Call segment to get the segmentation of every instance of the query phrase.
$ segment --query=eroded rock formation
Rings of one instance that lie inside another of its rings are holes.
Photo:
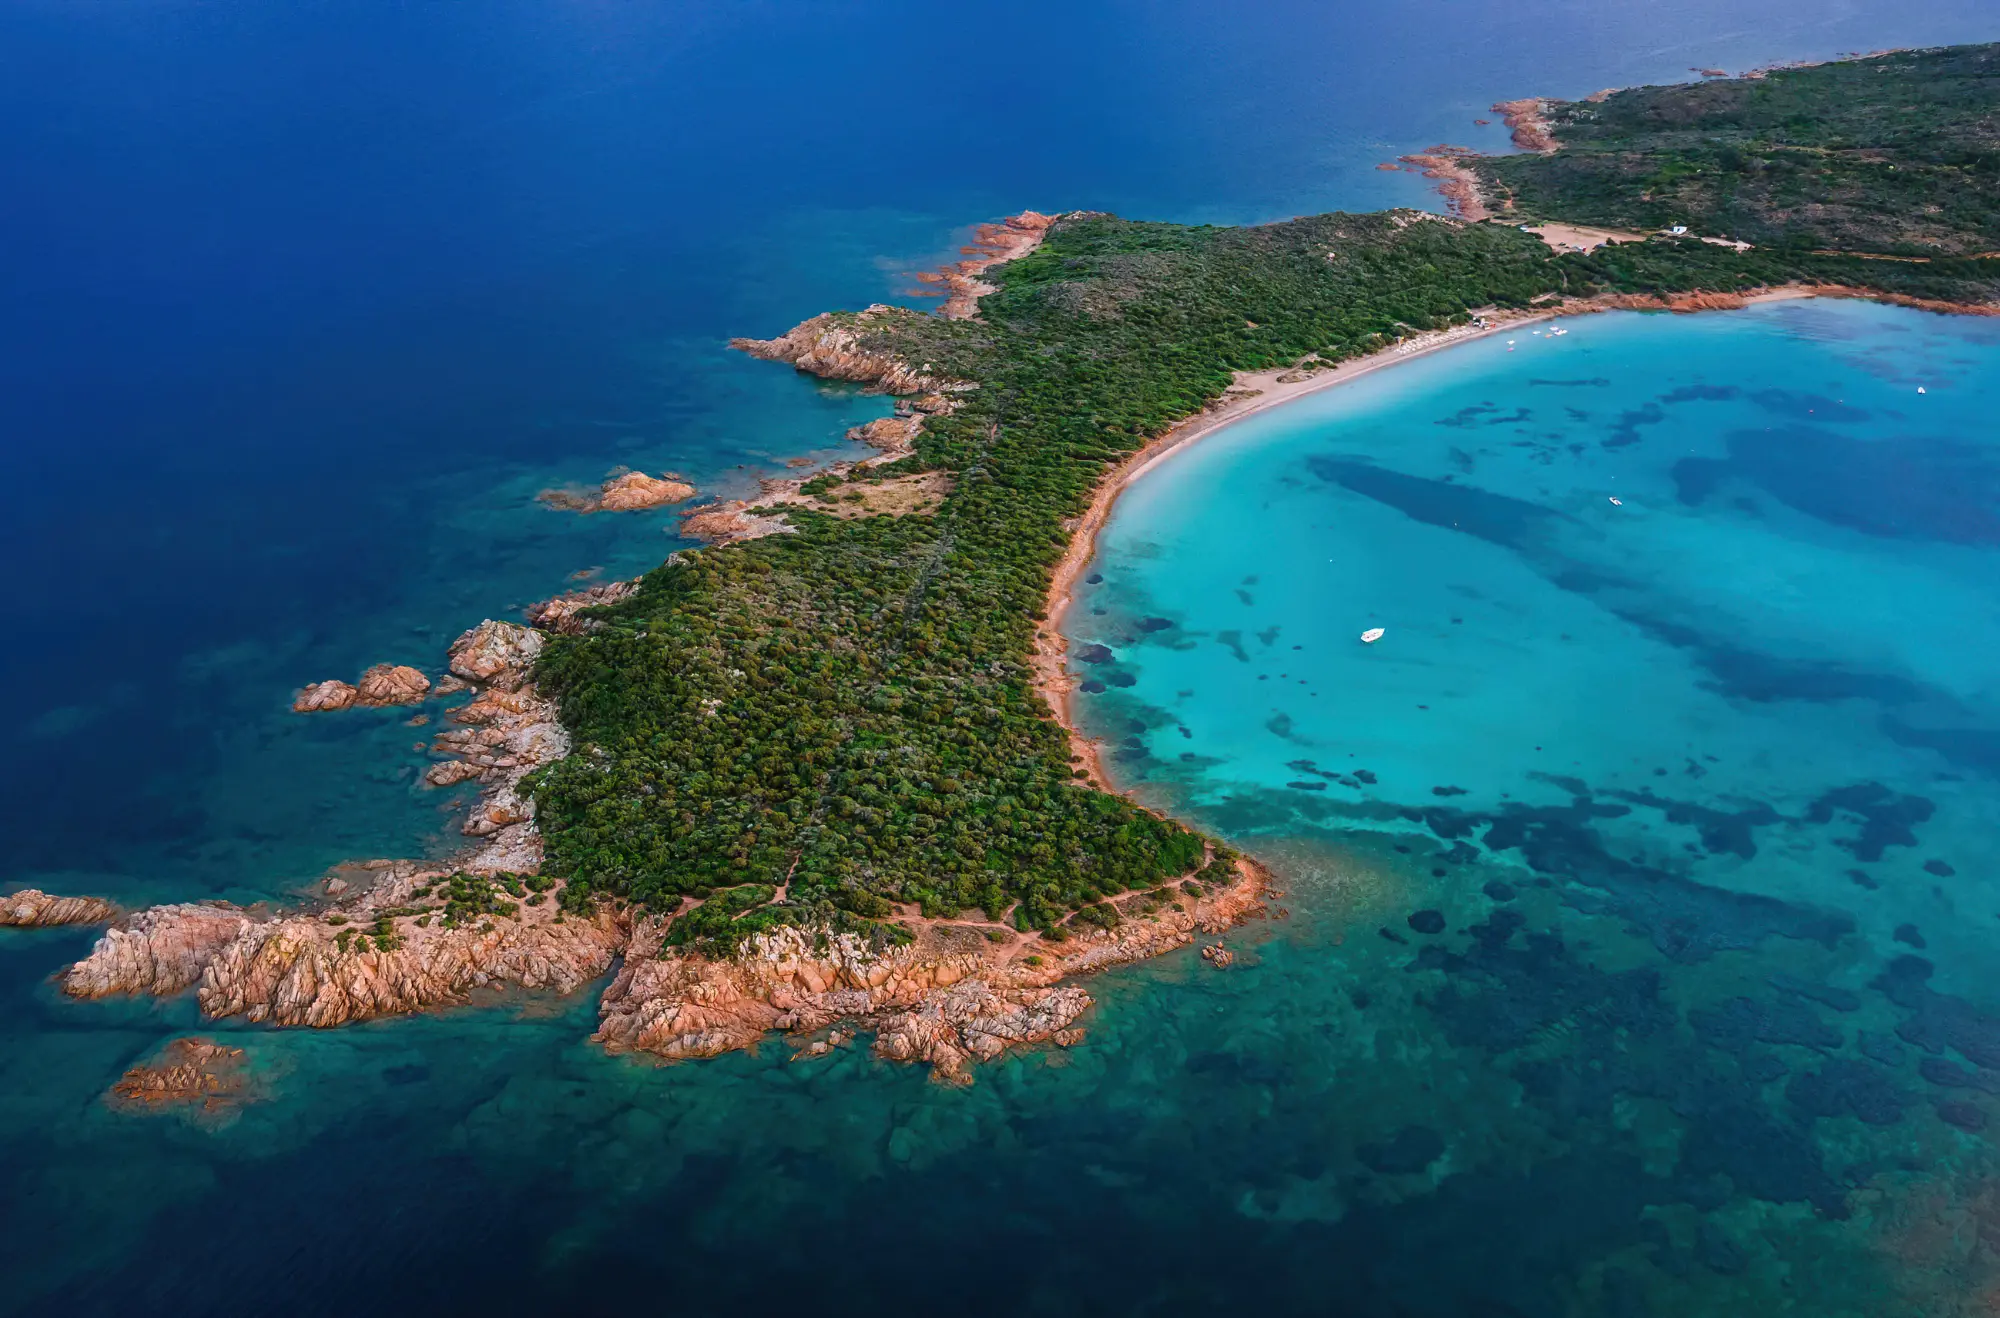
[[[1159,954],[1190,943],[1198,931],[1221,932],[1258,907],[1265,878],[1246,861],[1231,887],[1056,944],[989,926],[916,921],[917,937],[909,945],[876,948],[853,935],[785,928],[751,937],[735,959],[716,959],[662,946],[663,924],[651,918],[638,925],[623,968],[601,999],[599,1041],[615,1049],[639,1049],[670,1058],[706,1057],[751,1045],[771,1031],[814,1031],[836,1026],[877,1030],[876,1052],[893,1060],[926,1062],[940,1078],[957,1078],[970,1061],[991,1058],[1009,1047],[1057,1039],[1092,1002],[1088,992],[1063,979]],[[1144,899],[1134,894],[1121,903],[1134,911]]]
[[[914,276],[919,282],[940,290],[946,299],[938,314],[947,319],[970,319],[977,314],[979,299],[997,288],[976,278],[979,274],[996,265],[1023,257],[1040,245],[1046,232],[1058,217],[1027,210],[1000,222],[977,225],[973,243],[960,248],[964,259],[940,270],[919,273]]]
[[[1544,154],[1554,153],[1560,147],[1546,118],[1550,104],[1543,98],[1523,98],[1496,103],[1492,109],[1503,116],[1503,121],[1510,130],[1513,144],[1520,150]]]
[[[296,694],[292,708],[297,713],[332,712],[347,709],[353,705],[357,695],[356,689],[352,684],[334,679],[307,685]]]
[[[606,480],[598,491],[585,493],[572,490],[547,489],[537,497],[544,503],[563,510],[587,513],[602,511],[629,511],[653,508],[683,501],[694,496],[695,488],[672,473],[664,473],[657,477],[638,471],[624,471]]]
[[[362,706],[389,706],[421,703],[431,691],[431,682],[422,672],[409,666],[378,664],[365,671],[357,684],[355,704]]]
[[[568,635],[580,635],[585,629],[584,620],[577,616],[584,609],[610,604],[626,598],[637,590],[639,584],[634,581],[600,583],[585,589],[566,593],[531,607],[527,612],[527,620],[535,627]]]
[[[1426,152],[1399,157],[1402,163],[1436,184],[1436,191],[1444,198],[1451,213],[1461,219],[1475,223],[1490,218],[1491,212],[1480,189],[1478,177],[1465,162],[1479,154],[1467,148],[1441,144],[1430,148]]]
[[[876,391],[894,394],[916,394],[939,391],[947,382],[889,352],[872,348],[863,343],[872,321],[893,317],[919,315],[906,309],[875,303],[859,314],[824,313],[807,320],[774,340],[732,339],[729,346],[759,359],[787,362],[800,371],[823,378],[860,384]]]
[[[110,902],[94,897],[60,897],[34,889],[25,889],[0,898],[0,926],[25,927],[50,927],[107,922],[117,916],[118,908]]]
[[[296,694],[292,708],[297,713],[331,712],[354,707],[381,707],[422,703],[432,692],[432,682],[421,671],[410,666],[385,664],[374,665],[365,671],[354,686],[340,680],[328,680],[308,685]]]
[[[461,634],[449,648],[449,666],[452,673],[469,682],[488,685],[502,691],[515,690],[527,682],[530,666],[543,647],[544,639],[541,633],[525,625],[489,619]]]
[[[196,984],[219,951],[252,923],[243,909],[221,903],[168,905],[144,909],[106,932],[85,959],[69,967],[59,979],[62,989],[73,996],[91,998],[130,994],[171,995]]]
[[[189,1037],[171,1041],[154,1060],[130,1069],[113,1085],[109,1096],[116,1107],[144,1109],[168,1106],[199,1105],[205,1112],[214,1113],[234,1107],[252,1098],[246,1081],[243,1050],[221,1045],[207,1038]]]

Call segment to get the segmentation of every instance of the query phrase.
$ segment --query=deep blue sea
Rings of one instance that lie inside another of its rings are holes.
[[[1121,747],[1121,780],[1235,837],[1279,868],[1290,909],[1222,976],[1186,954],[1099,978],[1085,1046],[991,1064],[964,1090],[856,1054],[790,1065],[782,1049],[671,1068],[606,1057],[588,1043],[596,997],[507,1002],[329,1032],[216,1031],[246,1048],[273,1096],[221,1126],[107,1110],[109,1082],[196,1022],[191,1002],[70,1004],[48,984],[90,932],[0,936],[0,1312],[330,1312],[861,1311],[935,1303],[973,1313],[1276,1312],[1406,1315],[1983,1314],[2000,1214],[1988,1141],[1937,1119],[1940,1102],[1984,1111],[1996,983],[1994,581],[2000,345],[1988,325],[1819,302],[1697,318],[1600,317],[1451,350],[1242,424],[1158,472],[1122,504],[1076,633],[1120,652],[1087,715]],[[1893,46],[1993,38],[1991,7],[1975,0],[1177,4],[951,9],[882,2],[702,5],[12,1],[0,16],[0,550],[15,636],[0,652],[0,794],[10,826],[0,882],[144,901],[283,897],[343,860],[448,850],[457,834],[401,714],[292,717],[292,690],[384,660],[431,665],[460,629],[560,591],[576,572],[630,576],[677,546],[665,514],[580,517],[536,505],[535,492],[634,465],[729,494],[798,455],[831,455],[884,404],[727,353],[725,339],[908,293],[908,273],[953,257],[971,223],[1030,206],[1221,223],[1432,200],[1375,163],[1443,140],[1498,148],[1489,103]]]

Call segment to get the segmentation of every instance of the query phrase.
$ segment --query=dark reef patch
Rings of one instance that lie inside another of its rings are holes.
[[[1671,823],[1695,826],[1704,849],[1713,854],[1733,854],[1747,860],[1754,858],[1757,853],[1753,830],[1782,822],[1782,817],[1771,806],[1761,803],[1736,811],[1723,811],[1694,803],[1666,799],[1649,791],[1611,793],[1615,798],[1656,809]]]
[[[1823,396],[1777,388],[1768,388],[1748,393],[1749,400],[1765,410],[1803,422],[1810,418],[1814,422],[1822,424],[1858,423],[1870,419],[1870,412]]]
[[[1852,839],[1837,839],[1835,843],[1865,862],[1879,861],[1888,846],[1916,846],[1915,826],[1928,821],[1935,812],[1935,803],[1925,797],[1895,792],[1873,781],[1830,790],[1811,802],[1805,817],[1810,823],[1823,824],[1833,821],[1837,814],[1861,823],[1860,833]]]
[[[1359,461],[1313,456],[1306,463],[1318,477],[1398,510],[1418,522],[1471,535],[1517,551],[1528,546],[1543,528],[1558,520],[1569,520],[1562,514],[1540,505],[1465,485],[1409,475]]]
[[[1741,390],[1734,386],[1693,385],[1679,387],[1659,396],[1659,401],[1669,405],[1698,401],[1726,401],[1739,397]]]
[[[1878,1066],[1852,1059],[1838,1058],[1827,1061],[1818,1071],[1797,1074],[1786,1087],[1786,1097],[1796,1109],[1810,1119],[1851,1115],[1869,1125],[1888,1126],[1901,1120],[1904,1108],[1915,1102],[1915,1097],[1898,1085]]]
[[[1572,793],[1572,802],[1562,806],[1534,806],[1510,801],[1491,811],[1464,811],[1443,806],[1403,807],[1403,817],[1422,822],[1441,840],[1472,838],[1484,829],[1484,844],[1490,852],[1518,850],[1532,871],[1566,881],[1563,902],[1576,910],[1619,917],[1647,934],[1659,951],[1675,961],[1696,962],[1722,950],[1747,950],[1774,936],[1832,945],[1854,930],[1853,918],[1845,913],[1819,910],[1770,897],[1714,887],[1664,869],[1611,855],[1591,823],[1630,814],[1632,805],[1598,802],[1582,781],[1558,775],[1536,775]],[[1752,841],[1735,839],[1731,829],[1757,825],[1732,818],[1731,826],[1718,832],[1718,840],[1755,851]],[[1640,794],[1633,798],[1641,804],[1663,808],[1677,804]],[[1766,819],[1753,807],[1749,815],[1764,822],[1779,822],[1775,811]]]
[[[1602,443],[1602,447],[1609,449],[1628,446],[1638,443],[1642,437],[1639,432],[1641,427],[1659,424],[1665,420],[1665,411],[1656,403],[1648,403],[1638,409],[1630,409],[1623,412]]]
[[[1925,959],[1908,954],[1897,957],[1873,984],[1908,1015],[1897,1028],[1898,1037],[1934,1056],[1953,1050],[1980,1068],[2000,1070],[2000,1020],[1961,998],[1935,991],[1928,983],[1935,968]]]
[[[1356,1155],[1364,1165],[1381,1174],[1402,1175],[1421,1173],[1444,1154],[1446,1145],[1442,1135],[1427,1126],[1412,1125],[1401,1128],[1389,1141],[1360,1145]]]
[[[1713,1047],[1733,1053],[1744,1053],[1752,1044],[1793,1045],[1829,1051],[1841,1047],[1842,1033],[1823,1022],[1810,1008],[1795,998],[1755,999],[1738,996],[1713,1007],[1690,1010],[1688,1019],[1696,1034]]]

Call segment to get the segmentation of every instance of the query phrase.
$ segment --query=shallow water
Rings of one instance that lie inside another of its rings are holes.
[[[1083,643],[1081,715],[1141,797],[1206,820],[1254,848],[1317,846],[1348,858],[1293,899],[1343,926],[1321,955],[1359,971],[1369,1017],[1434,1049],[1428,1092],[1470,1067],[1485,1078],[1467,1112],[1415,1122],[1414,1147],[1467,1172],[1514,1159],[1551,1166],[1532,1136],[1597,1145],[1573,1191],[1638,1232],[1620,1283],[1672,1313],[1698,1288],[1793,1268],[1790,1295],[1826,1312],[1857,1279],[1797,1273],[1832,1235],[1852,1268],[1878,1270],[1877,1311],[1930,1312],[1974,1279],[1901,1257],[1914,1215],[1940,1231],[1955,1196],[1982,1210],[1993,1158],[1983,1132],[2000,1044],[1999,914],[2000,696],[1990,665],[2000,616],[2000,453],[1986,418],[2000,401],[2000,326],[1860,303],[1810,301],[1690,317],[1625,313],[1518,331],[1445,351],[1241,422],[1138,480],[1118,505],[1067,631]],[[1497,1112],[1526,1130],[1484,1130]]]
[[[665,514],[581,518],[537,507],[534,492],[631,464],[728,493],[794,455],[843,453],[843,431],[886,406],[725,352],[727,335],[773,333],[818,310],[899,297],[908,271],[950,258],[968,222],[1028,205],[1222,222],[1431,200],[1416,180],[1372,166],[1441,139],[1498,145],[1487,104],[1776,59],[1987,36],[1981,4],[1722,4],[1337,5],[1070,7],[1063,28],[892,3],[626,7],[182,4],[15,6],[0,14],[9,198],[1,225],[0,337],[0,558],[17,638],[0,652],[0,790],[12,828],[0,881],[145,900],[281,896],[340,860],[451,847],[453,802],[415,787],[421,735],[393,711],[300,720],[284,709],[296,686],[386,660],[432,664],[459,629],[559,591],[577,571],[629,576],[675,547]],[[1571,1121],[1525,1100],[1513,1070],[1439,1024],[1405,946],[1366,934],[1441,888],[1415,829],[1338,835],[1256,775],[1252,817],[1193,803],[1283,869],[1293,918],[1252,932],[1227,976],[1182,955],[1099,979],[1086,1047],[1004,1060],[958,1091],[856,1055],[789,1065],[783,1050],[660,1069],[593,1049],[594,997],[503,1003],[325,1033],[215,1030],[245,1048],[270,1097],[222,1124],[110,1113],[101,1095],[122,1070],[197,1024],[191,1002],[76,1004],[55,997],[48,976],[88,947],[88,933],[0,935],[0,1194],[11,1262],[0,1311],[128,1312],[134,1299],[196,1312],[560,1309],[646,1302],[700,1313],[797,1301],[846,1312],[938,1293],[972,1312],[1179,1311],[1227,1304],[1387,1313],[1533,1312],[1710,1311],[1718,1295],[1781,1295],[1771,1223],[1798,1278],[1858,1310],[1902,1284],[1865,1249],[1813,1257],[1812,1240],[1853,1240],[1801,1203],[1731,1202],[1745,1270],[1659,1279],[1700,1237],[1684,1203],[1648,1180],[1675,1134],[1650,1110],[1632,1118],[1643,1153],[1594,1110]],[[1493,743],[1404,752],[1400,784],[1465,786],[1460,809],[1488,808],[1526,722]],[[1658,964],[1654,939],[1566,905],[1581,889],[1522,889],[1535,929],[1588,925],[1599,969]],[[1869,976],[1888,911],[1863,906],[1855,935],[1761,943],[1802,975]],[[1971,728],[1980,673],[1927,654],[1921,698],[1895,707],[1916,736]],[[1798,484],[1759,451],[1732,457],[1710,512],[1748,483]],[[1914,1113],[1905,1157],[1983,1166]],[[1925,842],[1972,807],[1940,782]],[[1623,821],[1635,840],[1671,832],[1649,807]],[[1955,937],[1951,921],[1911,912],[1935,947]],[[1567,538],[1551,551],[1643,571]],[[1759,825],[1759,864],[1783,858],[1776,827]],[[1868,868],[1894,889],[1907,847]],[[1974,872],[1971,841],[1937,853]],[[1734,757],[1731,781],[1775,791]]]

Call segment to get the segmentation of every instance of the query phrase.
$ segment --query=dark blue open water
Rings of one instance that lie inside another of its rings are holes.
[[[977,220],[1030,205],[1217,222],[1425,201],[1413,180],[1371,166],[1437,140],[1498,144],[1470,121],[1498,97],[1678,78],[1690,68],[1993,36],[1987,6],[1971,0],[1640,4],[1089,4],[1004,12],[879,3],[765,5],[13,2],[0,9],[0,555],[15,637],[0,653],[0,796],[10,828],[0,881],[145,900],[283,895],[340,860],[448,847],[450,818],[413,785],[423,761],[396,715],[305,721],[284,712],[293,687],[385,659],[428,664],[459,629],[555,592],[577,570],[629,575],[674,547],[664,515],[576,518],[535,506],[535,491],[625,465],[678,471],[727,493],[884,408],[723,352],[722,340],[898,294]],[[40,1312],[588,1311],[638,1303],[693,1312],[943,1304],[972,1312],[1311,1311],[1375,1315],[1982,1312],[1986,1233],[2000,1231],[1981,1140],[1946,1143],[1930,1116],[1884,1127],[1853,1116],[1865,1032],[1796,985],[1856,986],[1896,965],[1875,924],[1765,941],[1794,956],[1779,971],[1726,948],[1702,963],[1699,1004],[1654,934],[1684,890],[1613,885],[1594,913],[1529,891],[1518,930],[1466,906],[1421,983],[1340,877],[1429,875],[1377,821],[1218,813],[1287,873],[1295,916],[1226,977],[1179,956],[1101,979],[1087,1047],[990,1066],[963,1092],[854,1056],[790,1066],[779,1051],[663,1070],[603,1057],[587,1043],[595,998],[494,1005],[322,1034],[237,1031],[276,1095],[222,1129],[111,1114],[99,1097],[121,1070],[193,1024],[191,1005],[63,1003],[46,977],[88,945],[85,932],[0,938],[0,1214],[9,1248],[0,1309]],[[1864,690],[1961,777],[1922,794],[1951,810],[1990,795],[1980,628],[1954,619],[1922,684]],[[1915,1020],[1896,1084],[1913,1092],[1924,1041],[1975,1063],[1979,939],[1927,914],[1942,971],[1869,989],[1870,1039]],[[1704,451],[1686,475],[1719,535],[1746,497],[1770,520],[1817,517],[1808,458],[1752,444]],[[1422,765],[1472,815],[1514,748],[1502,737]],[[1329,496],[1408,512],[1436,494],[1356,467],[1351,444],[1318,479]],[[1949,485],[1981,462],[1949,428],[1869,479]],[[1751,1000],[1706,1033],[1659,1015],[1662,993],[1679,1008]],[[1745,823],[1787,882],[1810,880],[1812,860]],[[1674,1069],[1721,1077],[1697,1098],[1655,1092]],[[1806,664],[1819,637],[1771,617]]]

